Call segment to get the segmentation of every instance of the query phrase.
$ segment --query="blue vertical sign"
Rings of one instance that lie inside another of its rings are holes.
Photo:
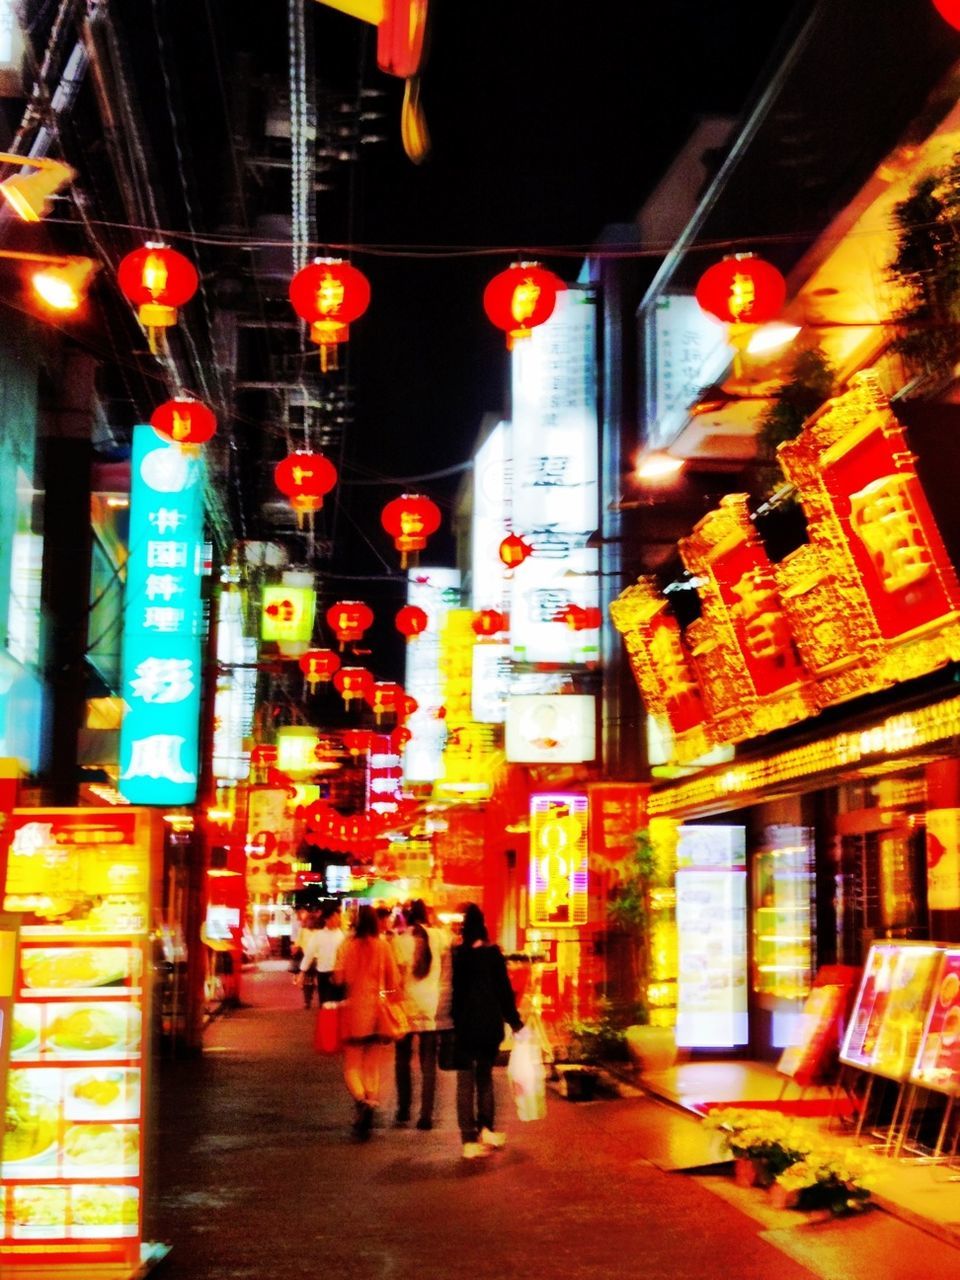
[[[149,425],[134,427],[131,479],[130,539],[125,592],[123,652],[123,696],[126,704],[120,740],[120,791],[131,804],[176,806],[192,803],[196,798],[199,749],[199,718],[202,680],[201,651],[202,618],[200,588],[203,535],[202,459],[198,450],[162,439]]]

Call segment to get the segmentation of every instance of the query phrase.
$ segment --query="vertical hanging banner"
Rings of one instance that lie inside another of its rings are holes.
[[[588,916],[588,844],[587,840],[589,805],[587,794],[533,794],[530,798],[530,861],[529,910],[531,926],[572,926],[586,924]]]
[[[152,805],[184,805],[195,801],[197,788],[201,683],[201,609],[200,588],[203,528],[202,459],[196,449],[163,440],[147,425],[134,427],[131,479],[130,535],[124,613],[123,692],[126,708],[121,731],[120,790],[129,803]]]

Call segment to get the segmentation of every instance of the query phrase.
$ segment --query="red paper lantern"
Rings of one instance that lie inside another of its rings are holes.
[[[500,544],[499,555],[502,562],[508,569],[512,570],[522,563],[532,553],[533,549],[521,536],[511,533],[504,538]]]
[[[533,329],[548,320],[555,307],[557,294],[567,287],[560,278],[536,262],[516,262],[492,279],[485,288],[483,303],[490,322],[507,333],[507,350],[511,349],[516,340],[529,337]]]
[[[138,318],[146,330],[151,349],[155,354],[158,347],[158,332],[177,323],[177,309],[191,299],[198,288],[199,278],[194,265],[180,253],[160,243],[148,242],[145,246],[126,255],[119,264],[117,276],[119,289],[129,301],[138,307]]]
[[[338,259],[318,258],[297,272],[289,285],[289,298],[298,316],[310,325],[310,337],[320,348],[322,371],[337,367],[337,345],[349,338],[349,325],[365,312],[370,302],[370,285],[363,273],[348,263]]]
[[[933,0],[934,7],[947,23],[957,29],[960,29],[960,0]]]
[[[355,729],[347,729],[340,735],[347,753],[355,758],[370,751],[372,743],[372,735],[369,730]]]
[[[320,509],[323,504],[323,498],[336,484],[338,476],[336,468],[332,462],[322,454],[305,451],[296,451],[283,459],[276,465],[274,475],[277,488],[289,498],[292,506],[299,516]]]
[[[398,726],[390,735],[390,743],[393,753],[398,755],[401,754],[404,748],[411,740],[413,735],[411,730],[403,726]]]
[[[312,692],[317,682],[328,682],[341,666],[341,660],[332,650],[326,649],[308,650],[299,658],[299,665]]]
[[[150,418],[150,424],[160,435],[177,443],[191,445],[198,445],[210,439],[216,432],[217,420],[213,412],[204,404],[197,400],[180,398],[167,401],[154,410]]]
[[[405,692],[402,686],[394,682],[375,682],[367,698],[373,709],[375,720],[379,723],[385,716],[398,714],[405,696]]]
[[[262,744],[258,744],[251,749],[250,756],[250,761],[253,766],[262,766],[275,765],[278,757],[278,748],[274,745]]]
[[[382,525],[393,538],[396,547],[401,553],[401,567],[406,568],[408,553],[426,548],[427,538],[439,528],[441,517],[439,509],[430,498],[417,494],[403,494],[386,505],[381,515]]]
[[[428,623],[428,615],[423,609],[415,605],[406,605],[399,610],[396,616],[395,623],[398,631],[408,639],[418,635],[426,630]]]
[[[377,28],[377,63],[380,70],[404,79],[417,75],[422,67],[427,19],[427,0],[385,0],[382,17]]]
[[[505,630],[507,624],[503,613],[494,609],[485,609],[476,614],[472,622],[472,628],[477,636],[490,636]]]
[[[401,721],[404,721],[414,714],[419,708],[419,702],[411,695],[404,693],[398,707],[398,715]]]
[[[364,700],[368,699],[373,690],[374,680],[370,672],[361,667],[342,667],[334,674],[333,683],[347,705],[356,700]]]
[[[374,618],[372,610],[364,602],[350,601],[339,601],[329,608],[326,613],[326,619],[342,648],[344,644],[360,640],[367,629],[372,625]]]
[[[769,263],[753,254],[737,254],[726,257],[709,268],[701,277],[695,292],[696,300],[704,311],[727,323],[756,325],[769,322],[780,314],[786,298],[786,283],[780,272]]]

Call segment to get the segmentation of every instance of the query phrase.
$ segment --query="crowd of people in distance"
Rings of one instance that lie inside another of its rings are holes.
[[[495,1128],[493,1070],[507,1024],[516,1033],[523,1027],[501,949],[490,942],[482,910],[474,903],[466,904],[452,932],[435,924],[428,906],[419,898],[398,910],[361,904],[346,929],[339,903],[328,903],[318,912],[300,911],[291,938],[293,971],[305,1005],[339,1002],[344,1080],[354,1106],[352,1134],[360,1142],[370,1137],[380,1103],[381,1080],[390,1049],[393,1045],[396,1100],[395,1128],[409,1126],[414,1111],[413,1059],[416,1048],[420,1083],[416,1129],[432,1130],[436,1098],[438,1062],[456,1072],[456,1105],[464,1159],[484,1158],[505,1144],[505,1134]],[[385,1022],[382,997],[400,1000],[409,1030],[397,1039]]]

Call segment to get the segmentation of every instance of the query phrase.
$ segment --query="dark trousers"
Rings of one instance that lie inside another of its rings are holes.
[[[476,1142],[480,1129],[494,1130],[494,1101],[493,1068],[497,1053],[495,1049],[488,1051],[457,1051],[461,1061],[469,1061],[471,1065],[457,1069],[457,1118],[463,1142]]]
[[[414,1035],[419,1039],[419,1061],[421,1080],[421,1101],[419,1119],[426,1122],[432,1122],[436,1090],[437,1068],[437,1033],[433,1031],[423,1031],[409,1034],[397,1041],[395,1049],[395,1076],[397,1100],[397,1116],[401,1119],[409,1118],[412,1100],[412,1075],[411,1071]]]

